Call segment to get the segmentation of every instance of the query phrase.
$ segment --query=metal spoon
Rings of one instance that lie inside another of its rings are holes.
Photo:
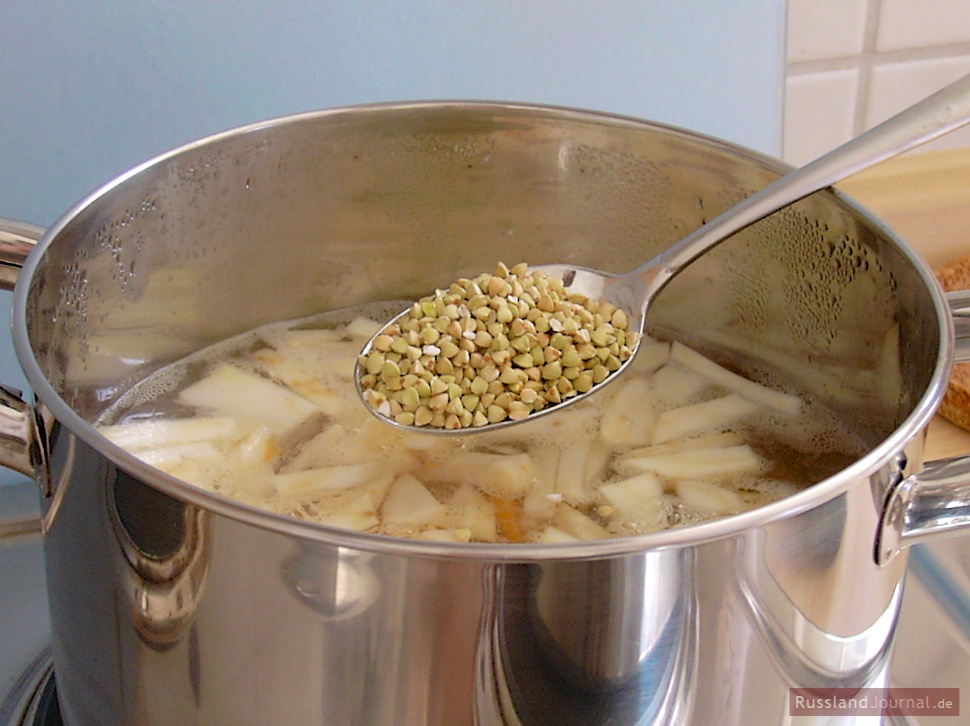
[[[861,171],[948,133],[970,122],[970,79],[968,75],[804,166],[793,170],[711,220],[658,255],[629,272],[619,275],[563,264],[530,267],[561,278],[568,289],[622,308],[628,315],[631,330],[643,333],[648,306],[665,286],[690,263],[740,230],[801,199]],[[365,406],[380,419],[399,428],[443,435],[467,435],[523,423],[560,410],[602,389],[604,384],[616,379],[634,357],[630,356],[622,367],[588,392],[568,398],[561,403],[543,408],[518,421],[508,419],[481,427],[449,429],[403,425],[373,409],[364,399],[364,392],[360,379],[362,371],[359,361],[355,373],[355,384]],[[364,346],[363,355],[369,354],[374,341],[374,337]],[[392,322],[409,314],[406,310]]]

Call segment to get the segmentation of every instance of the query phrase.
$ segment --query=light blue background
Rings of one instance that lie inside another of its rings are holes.
[[[238,125],[295,112],[339,105],[407,99],[465,98],[541,102],[593,108],[654,119],[718,136],[776,155],[780,149],[784,51],[785,0],[487,0],[394,2],[390,0],[272,0],[5,0],[0,6],[0,214],[46,226],[92,189],[139,162],[190,140]],[[5,327],[0,338],[0,381],[24,387]],[[9,307],[9,294],[0,295],[0,315]]]

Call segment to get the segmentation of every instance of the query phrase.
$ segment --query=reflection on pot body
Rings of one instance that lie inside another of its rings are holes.
[[[136,629],[148,645],[162,649],[179,641],[190,623],[204,586],[210,558],[209,514],[199,508],[169,497],[116,468],[114,486],[110,488],[108,506],[121,550],[130,566],[128,574],[130,606]]]
[[[680,635],[677,623],[685,614],[683,587],[690,582],[689,573],[684,571],[685,552],[674,550],[606,560],[538,564],[527,568],[528,620],[540,649],[565,680],[586,691],[619,689],[637,678],[645,661],[657,650],[662,650],[672,631]],[[576,591],[577,582],[589,583],[588,589]]]
[[[379,597],[381,584],[369,564],[375,555],[342,547],[320,547],[310,543],[300,543],[300,552],[292,557],[284,566],[283,573],[284,581],[301,600],[315,610],[327,621],[337,621],[355,617],[366,611]]]
[[[859,549],[872,546],[872,529],[877,526],[880,510],[878,492],[889,491],[887,484],[899,476],[899,469],[891,464],[871,476],[872,490],[859,487],[823,504],[816,518],[795,517],[767,530],[753,530],[739,541],[736,568],[739,597],[749,610],[750,622],[790,682],[804,688],[849,688],[864,684],[889,686],[880,680],[888,676],[890,648],[902,592],[903,563],[894,561],[886,567],[895,577],[887,578],[882,570],[859,569],[855,563]],[[851,603],[851,607],[831,608],[834,601]],[[831,594],[834,589],[840,592],[834,599]]]
[[[477,675],[476,723],[530,724],[683,723],[689,707],[687,702],[696,654],[695,605],[687,589],[693,585],[689,551],[671,550],[607,560],[495,566],[491,573],[491,606],[486,609],[479,648],[479,671]]]
[[[15,450],[4,459],[11,466],[37,465],[44,498],[45,546],[55,668],[62,711],[68,724],[301,723],[350,724],[776,723],[786,721],[790,686],[872,686],[883,683],[906,561],[890,546],[873,555],[885,501],[922,463],[922,436],[949,374],[952,322],[930,270],[887,230],[836,193],[821,192],[747,229],[694,263],[666,288],[651,310],[651,325],[757,372],[782,372],[797,388],[850,423],[869,451],[849,467],[783,502],[720,521],[633,538],[543,547],[414,542],[334,531],[235,504],[176,482],[110,446],[90,426],[132,382],[205,345],[266,323],[379,300],[410,298],[501,260],[568,263],[616,271],[631,269],[784,170],[777,161],[687,132],[605,115],[526,106],[457,103],[395,105],[309,114],[221,135],[164,156],[106,187],[56,223],[27,264],[14,297],[14,342],[43,414],[34,421],[17,412],[3,430],[49,451],[48,463]]]

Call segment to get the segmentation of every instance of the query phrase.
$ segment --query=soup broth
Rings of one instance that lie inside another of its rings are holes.
[[[559,542],[642,534],[735,514],[776,501],[841,470],[862,453],[862,445],[843,424],[811,402],[777,386],[746,379],[681,344],[647,338],[628,370],[590,399],[509,429],[445,437],[394,428],[373,415],[358,397],[353,383],[354,365],[363,344],[400,305],[391,303],[363,310],[339,312],[266,326],[212,347],[165,368],[135,387],[105,417],[98,428],[106,437],[158,469],[213,493],[267,510],[336,527],[406,537],[468,542]]]

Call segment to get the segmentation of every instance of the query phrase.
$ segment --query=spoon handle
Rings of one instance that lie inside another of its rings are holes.
[[[811,162],[790,172],[714,218],[655,257],[623,277],[637,277],[645,286],[645,306],[680,271],[702,253],[723,241],[735,233],[794,202],[872,166],[952,131],[970,122],[970,74],[958,80],[869,130]]]

